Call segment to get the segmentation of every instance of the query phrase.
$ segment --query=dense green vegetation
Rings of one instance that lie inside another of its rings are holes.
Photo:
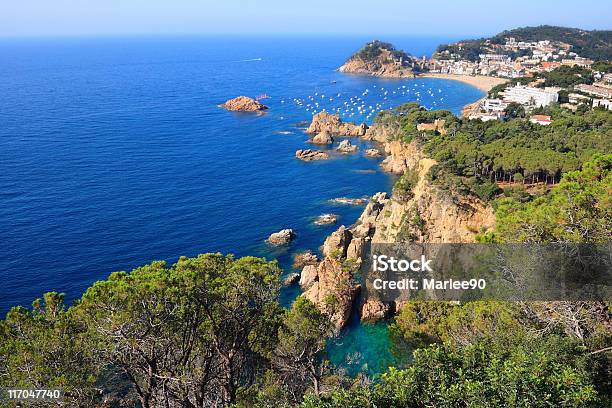
[[[612,236],[612,154],[596,154],[591,161],[585,163],[581,171],[571,171],[564,174],[560,183],[547,193],[532,199],[516,198],[516,192],[495,202],[497,221],[495,239],[502,242],[554,242],[558,240],[576,242],[608,242]]]
[[[397,59],[401,58],[405,61],[408,61],[409,55],[404,51],[395,49],[393,45],[389,43],[377,40],[368,43],[363,47],[355,53],[353,57],[357,57],[362,59],[365,61],[372,61],[376,59],[382,52],[382,50],[386,50],[390,52],[396,60]]]
[[[474,194],[485,200],[491,199],[501,192],[495,185],[502,183],[529,185],[536,183],[558,184],[564,172],[577,170],[597,152],[612,152],[612,115],[609,111],[595,110],[575,114],[555,106],[544,109],[536,109],[533,113],[550,114],[554,122],[548,126],[532,124],[521,118],[522,114],[518,112],[519,118],[503,122],[496,121],[484,122],[457,118],[448,111],[427,111],[413,102],[380,115],[379,123],[388,123],[394,120],[399,124],[399,136],[406,142],[417,141],[431,157],[439,162],[430,173],[430,178],[447,191],[460,194]],[[440,118],[445,119],[446,134],[417,131],[416,124],[425,122],[429,123]]]
[[[584,350],[593,349],[599,352],[601,345],[609,344],[611,334],[596,317],[583,324],[582,338],[570,334],[574,329],[568,319],[595,315],[594,308],[578,312],[580,308],[568,311],[562,305],[522,304],[487,301],[468,302],[460,305],[447,302],[414,301],[407,304],[390,326],[396,342],[405,342],[417,348],[409,365],[402,369],[390,369],[372,387],[362,388],[358,382],[348,389],[337,387],[320,396],[307,396],[304,407],[453,407],[462,406],[485,407],[497,406],[520,407],[537,407],[558,406],[589,407],[606,406],[611,390],[611,376],[608,357],[598,352],[590,353]]]
[[[544,86],[553,86],[565,88],[568,88],[578,84],[592,84],[594,80],[592,71],[588,69],[577,66],[569,67],[571,66],[562,66],[549,72],[543,72],[538,74],[538,77],[545,79]]]
[[[125,394],[115,396],[117,401],[132,407],[137,400],[142,407],[173,406],[208,406],[234,402],[241,387],[252,382],[267,368],[275,345],[283,314],[278,302],[279,279],[280,271],[276,265],[257,258],[244,258],[237,260],[217,254],[206,254],[193,259],[183,258],[169,268],[164,262],[156,262],[134,270],[130,273],[118,272],[90,287],[80,301],[66,310],[59,294],[47,294],[43,301],[36,301],[32,312],[20,307],[14,308],[0,324],[0,387],[43,387],[59,386],[67,389],[65,406],[91,407],[107,397],[109,383],[129,384]]]
[[[487,43],[494,44],[504,44],[507,37],[513,37],[518,41],[532,42],[546,40],[554,42],[560,42],[571,45],[571,51],[582,57],[597,60],[612,60],[612,30],[596,30],[590,31],[573,28],[543,25],[543,26],[518,28],[502,32],[490,38],[485,38],[469,40],[463,40],[456,43],[440,45],[437,49],[437,53],[448,51],[459,56],[459,58],[475,62],[479,60],[479,54],[487,53]],[[516,57],[524,55],[525,51],[516,53],[506,52],[509,56]]]
[[[591,65],[592,70],[607,73],[612,72],[612,63],[608,61],[596,61]]]

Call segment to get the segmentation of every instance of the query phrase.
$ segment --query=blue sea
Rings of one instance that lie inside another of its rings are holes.
[[[377,111],[415,100],[429,108],[446,108],[458,114],[462,106],[482,96],[482,91],[458,82],[438,79],[388,80],[341,74],[334,70],[369,38],[246,38],[231,37],[158,37],[0,40],[0,280],[0,314],[17,305],[27,306],[46,291],[64,292],[68,302],[78,298],[89,285],[117,270],[127,270],[159,258],[173,263],[181,255],[191,256],[211,251],[276,258],[289,274],[292,254],[305,249],[316,250],[337,226],[316,227],[311,221],[323,212],[339,214],[339,224],[351,225],[359,216],[362,207],[334,205],[330,200],[339,197],[359,197],[390,190],[394,179],[379,170],[379,160],[362,156],[366,143],[354,140],[362,149],[355,155],[334,155],[327,161],[305,163],[294,159],[295,150],[309,147],[303,128],[315,111],[339,111],[344,120],[371,122]],[[385,325],[361,326],[354,318],[348,330],[330,346],[330,358],[353,374],[364,369],[374,373],[381,362],[390,361],[389,342]],[[231,113],[217,106],[237,95],[255,96],[269,94],[263,102],[271,108],[264,115]],[[417,55],[428,55],[446,38],[389,38],[398,47]],[[283,228],[293,228],[298,237],[288,248],[272,249],[263,242],[269,234]],[[282,302],[288,305],[300,290],[294,287],[283,292]]]

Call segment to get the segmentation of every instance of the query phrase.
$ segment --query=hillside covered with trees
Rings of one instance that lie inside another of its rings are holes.
[[[505,31],[488,38],[472,39],[459,41],[455,43],[441,45],[437,48],[436,53],[447,51],[457,55],[462,59],[473,61],[478,61],[478,54],[487,53],[489,44],[503,44],[508,37],[513,37],[518,41],[531,42],[548,40],[567,44],[571,46],[570,50],[585,58],[596,60],[612,60],[612,30],[595,30],[591,31],[574,28],[544,25],[535,27],[523,27]]]
[[[380,123],[395,123],[398,130],[397,137],[406,142],[417,141],[430,156],[439,163],[431,170],[430,177],[442,188],[458,194],[474,194],[484,200],[490,200],[502,192],[498,184],[507,183],[516,187],[544,183],[552,186],[558,184],[565,172],[577,170],[597,152],[612,153],[612,114],[608,111],[597,109],[574,114],[557,106],[536,109],[533,113],[551,115],[554,121],[549,127],[533,124],[524,119],[525,112],[517,107],[515,114],[516,118],[505,122],[495,121],[484,122],[455,117],[451,112],[443,110],[428,111],[414,103],[408,103],[394,110],[381,113],[376,121]],[[417,131],[417,123],[432,123],[436,119],[445,119],[446,134]]]

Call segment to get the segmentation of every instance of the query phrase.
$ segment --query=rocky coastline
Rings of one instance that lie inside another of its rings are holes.
[[[466,197],[459,200],[450,198],[429,181],[426,175],[436,162],[425,155],[416,142],[407,143],[393,139],[394,130],[386,125],[376,124],[359,132],[362,139],[379,143],[385,157],[379,165],[384,171],[401,176],[408,168],[419,175],[410,198],[380,192],[368,199],[358,199],[340,198],[335,200],[339,203],[365,204],[365,208],[357,221],[351,226],[342,225],[326,238],[320,250],[323,259],[304,264],[300,273],[299,284],[305,297],[310,300],[324,313],[328,315],[338,332],[345,326],[353,310],[358,310],[360,319],[365,322],[373,322],[383,319],[400,310],[402,305],[382,302],[374,299],[360,299],[361,286],[356,278],[372,243],[393,243],[403,240],[408,236],[410,241],[435,243],[452,242],[473,242],[477,233],[494,228],[495,220],[493,210],[476,198]],[[343,132],[353,134],[364,127],[349,123],[343,123],[338,116],[322,112],[314,117],[308,129],[313,133],[327,132],[331,134]],[[407,225],[405,220],[416,213],[423,221],[419,227]]]
[[[365,205],[363,212],[352,226],[341,225],[327,237],[320,249],[321,259],[309,251],[308,262],[296,262],[293,270],[300,269],[299,278],[293,274],[288,276],[287,282],[299,282],[303,296],[310,300],[333,321],[336,332],[340,332],[356,309],[359,313],[360,319],[365,322],[375,322],[388,317],[402,308],[401,304],[386,303],[375,299],[364,299],[360,298],[361,284],[356,279],[373,243],[419,242],[438,243],[451,242],[455,243],[474,242],[477,233],[494,229],[495,217],[491,207],[473,197],[450,197],[428,179],[427,174],[436,161],[426,156],[416,141],[405,143],[395,137],[400,130],[396,123],[376,123],[370,126],[342,121],[338,115],[323,111],[316,114],[306,129],[306,133],[310,135],[309,143],[320,145],[332,145],[337,137],[357,137],[377,144],[376,148],[364,149],[363,156],[375,158],[384,157],[380,164],[382,170],[391,174],[402,175],[408,170],[417,174],[417,181],[409,196],[380,192],[369,198],[337,198],[330,201],[338,204]],[[357,53],[337,70],[343,72],[395,78],[415,77],[415,73],[402,59],[398,60],[394,51],[379,46],[375,58],[363,58],[363,53]],[[500,82],[500,78],[443,78],[462,81],[486,91]],[[303,149],[296,152],[296,158],[306,161],[328,159],[330,154],[325,151]],[[339,153],[353,153],[359,148],[345,139],[334,149]],[[319,225],[336,222],[336,218],[320,216],[314,223]],[[417,217],[421,220],[418,226],[405,221]],[[427,77],[439,77],[433,75],[423,74]]]

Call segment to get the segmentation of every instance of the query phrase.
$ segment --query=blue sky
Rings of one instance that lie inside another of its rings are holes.
[[[381,34],[434,36],[461,35],[487,35],[518,26],[548,24],[571,26],[589,29],[611,29],[612,2],[605,0],[592,1],[588,0],[512,0],[508,1],[492,0],[427,1],[389,0],[303,0],[299,1],[287,0],[92,0],[0,0],[0,36],[66,36],[144,34],[236,33],[287,34],[351,34],[374,35]]]

